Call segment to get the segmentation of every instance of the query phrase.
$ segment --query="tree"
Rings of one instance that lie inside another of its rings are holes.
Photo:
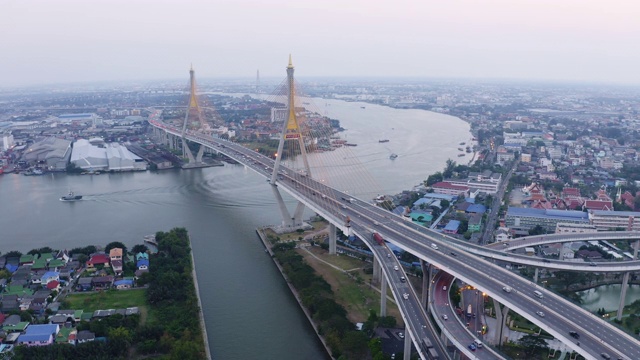
[[[134,254],[141,253],[145,253],[148,251],[148,247],[146,245],[142,244],[137,244],[132,247],[131,252]]]
[[[107,245],[105,248],[105,253],[108,254],[109,254],[110,250],[114,248],[120,248],[123,250],[123,254],[126,254],[127,252],[127,248],[123,243],[118,241],[114,241],[107,244]]]
[[[538,336],[528,334],[524,336],[518,340],[518,345],[522,346],[525,354],[525,358],[529,359],[530,358],[534,358],[536,354],[543,352],[548,350],[548,345],[544,339]]]
[[[529,235],[539,235],[546,234],[547,232],[547,230],[543,227],[540,225],[536,225],[536,226],[529,230]]]
[[[446,162],[445,168],[442,174],[444,178],[451,178],[453,175],[454,170],[456,166],[456,162],[451,159],[448,159]]]
[[[443,174],[440,172],[436,172],[435,174],[429,175],[426,181],[426,186],[431,186],[434,184],[443,180]]]
[[[450,202],[447,200],[445,199],[440,201],[440,204],[444,210],[450,206]]]
[[[9,258],[13,258],[18,257],[18,258],[22,256],[22,253],[18,251],[10,251],[4,255],[7,259]]]

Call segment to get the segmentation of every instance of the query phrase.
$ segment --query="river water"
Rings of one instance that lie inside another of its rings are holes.
[[[90,175],[53,174],[29,177],[12,174],[0,175],[0,252],[19,250],[23,252],[43,246],[65,249],[93,244],[104,245],[112,241],[121,241],[129,246],[140,243],[145,235],[175,227],[186,227],[191,235],[206,325],[213,357],[219,359],[326,359],[324,350],[270,258],[265,253],[255,233],[257,226],[280,223],[279,212],[266,181],[241,165],[192,170]],[[343,135],[359,145],[349,151],[366,159],[361,162],[377,181],[382,192],[393,193],[409,188],[425,179],[428,174],[443,168],[447,158],[456,158],[458,143],[470,139],[468,124],[454,117],[417,110],[398,110],[380,106],[331,100],[328,115],[341,120],[342,126],[348,129]],[[61,202],[57,199],[70,189],[85,196],[81,202]],[[390,151],[400,156],[394,162],[388,159]],[[383,136],[390,142],[382,145],[376,141]],[[284,194],[291,209],[295,203]],[[325,152],[316,156],[336,156]]]

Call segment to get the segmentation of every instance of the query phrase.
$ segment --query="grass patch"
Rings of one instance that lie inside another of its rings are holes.
[[[369,282],[372,275],[366,275],[359,271],[351,272],[349,275],[342,271],[333,268],[311,256],[307,251],[300,249],[296,251],[304,257],[307,263],[333,287],[335,300],[345,308],[348,312],[347,316],[351,322],[362,322],[366,321],[369,315],[369,310],[373,309],[379,314],[380,300],[380,293],[369,287]],[[363,261],[344,256],[334,256],[321,249],[313,248],[314,255],[328,262],[346,270],[366,265]],[[402,322],[402,318],[396,304],[389,301],[387,304],[387,315],[394,316],[401,327]],[[344,267],[337,264],[338,263],[348,265]],[[388,294],[392,296],[390,291],[388,287]]]
[[[87,312],[92,312],[96,310],[115,309],[119,309],[131,307],[140,307],[142,323],[148,318],[148,306],[145,295],[145,289],[135,289],[133,290],[111,290],[94,293],[78,293],[68,295],[64,300],[68,302],[71,309],[80,310]]]

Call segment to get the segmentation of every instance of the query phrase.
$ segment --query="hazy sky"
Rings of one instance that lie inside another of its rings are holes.
[[[186,79],[192,62],[198,77],[254,77],[258,68],[262,76],[285,76],[288,54],[292,54],[297,76],[380,76],[457,77],[595,81],[640,84],[640,2],[635,0],[365,0],[211,0],[207,1],[115,0],[0,0],[0,87],[51,83],[111,80]]]

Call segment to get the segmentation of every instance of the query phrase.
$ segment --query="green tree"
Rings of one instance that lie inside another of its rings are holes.
[[[547,232],[547,230],[543,227],[540,225],[536,225],[536,226],[529,230],[529,235],[539,235],[546,234]]]
[[[144,253],[148,251],[148,247],[146,245],[142,244],[137,244],[132,247],[131,252],[134,254],[140,253]]]
[[[545,340],[541,337],[529,334],[524,336],[518,340],[518,345],[522,346],[524,354],[526,359],[530,359],[535,358],[535,354],[536,355],[543,352],[548,351],[548,345]]]

